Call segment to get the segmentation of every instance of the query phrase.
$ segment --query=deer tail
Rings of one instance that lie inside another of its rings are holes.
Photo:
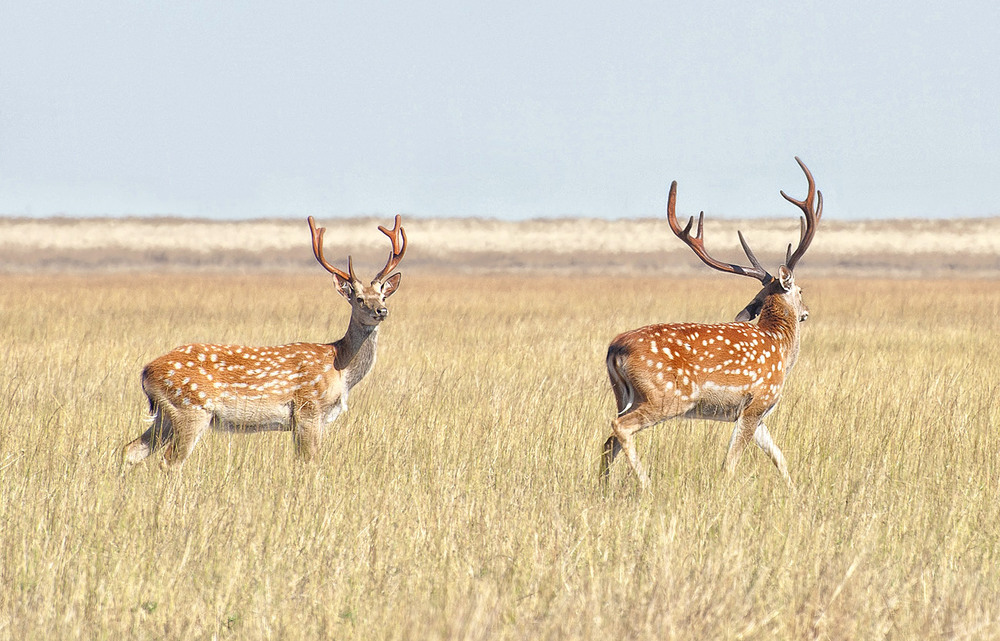
[[[624,366],[629,352],[624,346],[613,344],[609,347],[606,362],[607,369],[611,385],[615,395],[619,417],[631,410],[635,402],[636,391]]]
[[[141,383],[143,391],[147,398],[149,415],[146,421],[151,423],[155,421],[159,413],[159,409],[158,405],[155,401],[152,393],[147,387],[147,382],[151,374],[148,366],[142,370]]]

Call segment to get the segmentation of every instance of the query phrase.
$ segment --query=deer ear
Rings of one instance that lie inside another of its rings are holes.
[[[779,284],[786,292],[791,290],[794,285],[794,281],[792,273],[785,265],[780,265],[778,272],[778,279]]]
[[[350,302],[354,293],[354,288],[350,280],[346,279],[335,273],[334,275],[336,283],[337,290],[340,294],[342,296]]]
[[[755,298],[736,316],[735,321],[738,322],[748,322],[754,320],[759,315],[763,305],[763,301]]]
[[[396,291],[401,280],[401,273],[396,273],[384,282],[381,289],[383,296],[387,298]]]

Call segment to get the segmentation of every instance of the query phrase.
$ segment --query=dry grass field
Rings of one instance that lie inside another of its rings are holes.
[[[179,343],[199,341],[263,344],[340,338],[349,312],[320,268],[284,274],[188,273],[0,274],[0,639],[1000,639],[1000,344],[1000,281],[965,278],[938,280],[818,277],[807,258],[799,276],[810,308],[800,361],[768,426],[787,457],[798,491],[790,494],[764,453],[749,447],[732,479],[720,473],[730,426],[685,420],[661,425],[639,436],[640,454],[652,477],[652,492],[640,493],[624,459],[616,461],[607,494],[597,484],[598,459],[615,408],[603,365],[607,343],[617,332],[659,320],[728,320],[757,292],[752,281],[718,275],[678,279],[665,272],[640,278],[503,273],[475,276],[408,269],[382,331],[378,365],[353,393],[350,410],[329,434],[318,464],[299,464],[289,434],[206,435],[179,474],[163,474],[154,459],[121,476],[117,449],[144,429],[141,365]]]

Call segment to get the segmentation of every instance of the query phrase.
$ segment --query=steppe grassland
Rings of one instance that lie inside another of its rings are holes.
[[[811,278],[806,268],[798,275],[813,313],[805,327],[802,355],[769,426],[786,455],[799,489],[790,495],[765,455],[750,447],[731,480],[720,473],[730,426],[680,420],[641,434],[638,449],[652,476],[652,493],[640,494],[625,460],[616,461],[607,495],[597,487],[598,458],[614,408],[603,366],[606,344],[619,331],[662,320],[728,320],[757,292],[750,280],[717,276],[701,280],[503,276],[472,278],[406,274],[381,334],[378,366],[352,395],[349,412],[332,429],[317,465],[297,464],[288,434],[206,435],[179,475],[164,475],[154,459],[120,477],[117,448],[144,429],[141,365],[178,343],[203,341],[263,344],[340,338],[348,309],[324,276],[186,276],[2,277],[0,284],[0,638],[284,638],[427,639],[1000,638],[1000,536],[998,418],[1000,283],[989,281],[840,281]]]

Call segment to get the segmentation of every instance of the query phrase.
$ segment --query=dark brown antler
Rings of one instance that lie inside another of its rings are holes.
[[[350,282],[354,282],[356,279],[354,275],[352,261],[350,255],[348,260],[349,264],[349,271],[346,273],[327,262],[323,255],[323,237],[326,230],[324,227],[317,228],[313,216],[308,216],[307,221],[310,228],[314,255],[319,263],[329,272],[337,276]]]
[[[753,277],[765,285],[774,279],[759,263],[742,234],[738,232],[740,242],[752,266],[745,267],[720,261],[713,258],[706,251],[704,245],[703,229],[704,211],[699,214],[697,231],[693,239],[690,234],[694,221],[693,215],[689,220],[685,228],[681,229],[677,220],[675,211],[677,182],[673,181],[670,189],[667,206],[667,216],[668,222],[674,234],[690,247],[699,258],[707,265],[722,272]]]
[[[373,282],[382,282],[397,266],[405,254],[407,243],[405,230],[401,227],[401,216],[397,214],[394,221],[394,227],[390,230],[383,226],[377,228],[389,238],[392,246],[390,255],[385,266],[376,276]]]
[[[791,243],[788,247],[785,264],[789,270],[793,271],[796,264],[802,257],[811,243],[816,231],[817,226],[822,214],[822,193],[816,190],[815,183],[810,171],[799,158],[795,157],[796,161],[805,173],[808,183],[808,193],[805,200],[799,201],[790,197],[782,191],[780,193],[786,200],[800,208],[804,214],[800,221],[800,242],[793,254]]]

